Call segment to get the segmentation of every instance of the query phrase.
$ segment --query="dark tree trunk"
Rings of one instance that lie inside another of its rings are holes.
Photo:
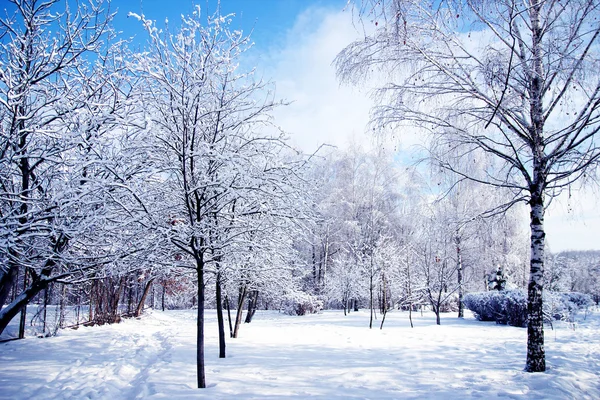
[[[95,288],[97,284],[95,280],[93,280],[91,285],[90,288],[89,301],[88,320],[90,323],[93,319],[93,312],[94,302]]]
[[[151,278],[146,284],[141,298],[137,306],[135,313],[135,317],[138,317],[142,314],[145,303],[148,294],[149,294],[151,287],[152,289],[152,284],[155,278]]]
[[[380,329],[382,329],[388,309],[388,305],[386,282],[385,275],[383,275],[382,280],[382,284],[383,288],[381,298],[382,296],[381,303],[381,308],[382,320],[380,325]]]
[[[19,312],[23,310],[30,301],[47,286],[49,282],[43,279],[35,279],[30,286],[15,298],[16,299],[0,311],[0,334],[2,333],[8,324]]]
[[[43,304],[43,322],[42,331],[44,336],[46,335],[47,323],[47,310],[49,294],[49,288],[48,286],[44,289]]]
[[[257,306],[257,302],[259,293],[258,290],[253,290],[255,291],[252,291],[248,300],[248,309],[245,320],[245,323],[250,323],[256,311]]]
[[[13,288],[13,296],[16,296],[16,285],[18,274],[18,267],[11,263],[6,273],[2,272],[0,276],[0,312],[7,301],[9,293]]]
[[[219,347],[219,358],[226,358],[226,349],[225,334],[224,325],[223,308],[221,286],[221,273],[218,271],[216,279],[216,297],[217,313],[218,325]]]
[[[431,305],[432,305],[432,309],[434,312],[436,316],[436,323],[437,325],[441,325],[439,303],[435,304],[437,303],[432,302]]]
[[[65,327],[65,314],[66,292],[66,285],[62,284],[61,287],[61,294],[59,302],[59,323],[58,325],[61,329]],[[77,315],[77,320],[76,325],[78,325],[79,321],[78,315],[79,311],[79,304],[78,304],[76,309]]]
[[[197,294],[198,298],[197,317],[197,382],[198,388],[205,388],[206,386],[205,376],[204,339],[204,298],[205,294],[204,277],[204,263],[201,254],[197,260],[197,267],[198,287]]]
[[[369,327],[371,330],[373,321],[374,308],[373,283],[373,271],[372,273],[373,266],[372,268],[373,261],[371,256],[371,271],[369,285],[370,303],[369,301],[370,311],[370,316]]]
[[[166,289],[166,285],[164,281],[163,281],[162,285],[161,302],[161,308],[164,313],[165,310],[165,301]]]
[[[225,302],[227,310],[228,316],[228,321],[230,333],[230,338],[234,338],[233,337],[234,332],[233,329],[231,314],[230,303],[227,293],[225,296]]]
[[[239,327],[241,323],[242,317],[244,300],[245,300],[247,292],[247,288],[245,284],[239,289],[238,302],[237,307],[236,318],[234,328],[233,338],[237,338],[238,337]]]
[[[457,269],[458,291],[458,318],[464,318],[463,292],[462,257],[460,247],[461,243],[461,239],[458,233],[455,237],[456,250],[457,258]]]
[[[154,309],[155,309],[155,287],[153,284],[151,294],[151,301],[150,299],[151,304],[151,308]]]
[[[133,300],[133,295],[135,283],[136,282],[132,282],[127,285],[127,315],[131,315],[133,314],[132,310]],[[131,277],[130,280],[134,280]]]
[[[30,298],[27,302],[21,309],[18,337],[19,339],[23,339],[25,337],[25,333],[27,309],[26,307],[29,302],[35,295]],[[28,271],[29,270],[25,269],[23,280],[23,288],[24,292],[27,288],[28,282]]]

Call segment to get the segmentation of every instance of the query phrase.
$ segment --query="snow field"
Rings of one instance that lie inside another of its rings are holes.
[[[413,314],[415,328],[410,328],[407,313],[390,312],[381,331],[378,319],[372,330],[368,330],[368,312],[362,311],[344,316],[341,311],[327,311],[321,314],[293,317],[270,311],[258,311],[252,323],[242,325],[239,339],[227,339],[227,359],[218,359],[216,315],[212,310],[207,311],[206,362],[207,389],[196,390],[195,352],[196,330],[195,310],[183,311],[149,312],[140,319],[130,319],[116,325],[63,330],[57,337],[44,339],[30,338],[0,344],[0,399],[186,399],[190,398],[225,399],[269,399],[292,398],[353,399],[433,398],[437,399],[490,398],[600,399],[600,312],[593,313],[574,327],[560,323],[546,330],[547,373],[531,374],[522,371],[525,361],[526,329],[476,321],[472,318],[456,319],[454,313],[442,315],[442,326],[436,326],[433,313]]]

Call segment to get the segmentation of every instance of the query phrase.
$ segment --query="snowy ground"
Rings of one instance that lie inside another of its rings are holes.
[[[415,328],[410,329],[406,313],[389,313],[383,330],[368,328],[368,312],[358,312],[345,316],[339,311],[301,317],[292,317],[272,312],[257,312],[254,322],[241,326],[240,338],[228,340],[228,359],[218,359],[215,312],[210,312],[207,324],[206,371],[208,388],[200,392],[195,386],[195,311],[154,311],[137,320],[131,319],[117,325],[64,330],[56,337],[44,339],[32,338],[0,344],[0,399],[181,399],[198,398],[217,399],[259,399],[304,398],[343,399],[420,398],[458,399],[471,397],[496,398],[600,399],[600,312],[595,312],[573,328],[564,323],[547,332],[546,341],[548,372],[538,374],[522,373],[525,359],[526,329],[479,322],[469,318],[458,320],[453,314],[443,315],[442,326],[436,326],[433,314],[414,315]]]

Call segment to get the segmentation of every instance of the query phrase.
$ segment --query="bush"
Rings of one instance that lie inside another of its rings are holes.
[[[308,294],[300,292],[288,294],[282,304],[282,309],[286,314],[299,316],[316,313],[322,310],[323,306],[323,302],[317,298]]]
[[[466,294],[463,300],[464,306],[473,312],[479,321],[493,321],[497,323],[520,327],[527,327],[527,294],[525,290],[516,289],[514,290],[494,291]],[[573,321],[577,312],[592,305],[593,301],[589,295],[575,292],[562,293],[544,292],[544,316],[546,321],[561,320]]]
[[[578,312],[587,308],[593,305],[593,301],[590,295],[575,292],[559,293],[553,293],[551,292],[544,296],[544,314],[547,319],[568,321],[573,323],[575,317]]]
[[[473,312],[478,320],[483,321],[494,321],[500,324],[507,324],[512,326],[525,327],[527,323],[527,299],[524,291],[518,290],[505,290],[503,291],[493,291],[478,293],[470,293],[466,295],[463,300],[464,306]]]

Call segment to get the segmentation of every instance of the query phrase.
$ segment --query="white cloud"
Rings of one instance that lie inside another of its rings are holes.
[[[317,149],[321,144],[326,143],[345,148],[353,136],[359,142],[368,143],[369,138],[365,131],[372,103],[368,91],[339,85],[332,62],[339,51],[360,36],[352,24],[351,13],[329,8],[311,8],[298,16],[295,24],[288,32],[281,48],[271,49],[260,62],[265,75],[276,81],[277,97],[293,102],[288,106],[279,108],[275,113],[276,123],[292,136],[292,142],[304,152],[311,152]]]
[[[298,16],[295,25],[286,33],[281,46],[269,50],[259,61],[259,72],[276,82],[277,97],[294,102],[288,106],[279,108],[275,113],[276,123],[292,136],[292,142],[304,152],[312,152],[325,142],[345,149],[352,142],[358,142],[367,147],[372,138],[366,131],[370,110],[374,103],[368,90],[339,85],[332,62],[336,55],[348,44],[361,37],[361,33],[353,26],[351,12],[328,8],[311,8]],[[571,191],[571,198],[566,192],[555,200],[546,214],[547,238],[552,251],[600,249],[600,214],[595,193],[588,191]],[[411,145],[423,143],[420,134],[403,132],[401,142],[393,146],[411,152]],[[410,154],[403,153],[402,159],[406,162],[414,161]]]

